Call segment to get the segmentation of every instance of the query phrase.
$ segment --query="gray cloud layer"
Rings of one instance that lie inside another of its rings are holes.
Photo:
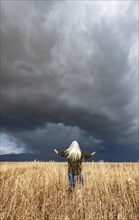
[[[41,2],[30,1],[24,2],[8,2],[2,2],[1,40],[2,82],[2,98],[1,100],[2,132],[6,132],[17,140],[18,143],[22,144],[28,149],[36,150],[43,154],[48,152],[48,158],[52,157],[52,146],[61,146],[66,147],[73,139],[77,139],[85,151],[91,151],[88,146],[96,145],[103,160],[103,153],[107,155],[106,159],[118,160],[120,152],[123,160],[135,160],[137,157],[137,119],[138,115],[137,96],[137,25],[137,2],[65,2],[61,1],[55,2]]]

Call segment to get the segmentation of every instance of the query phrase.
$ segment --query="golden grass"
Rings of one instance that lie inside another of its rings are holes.
[[[75,220],[121,220],[135,220],[139,219],[139,170],[138,163],[106,163],[102,162],[98,163],[92,162],[83,163],[83,167],[84,185],[83,189],[78,193],[77,186],[75,190],[71,195],[68,191],[67,163],[47,162],[31,162],[9,163],[0,163],[1,175],[1,210],[0,219],[3,220]]]

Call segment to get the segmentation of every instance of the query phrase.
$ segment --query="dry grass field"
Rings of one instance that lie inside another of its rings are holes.
[[[84,188],[78,192],[77,185],[74,192],[70,194],[68,191],[67,163],[47,162],[34,162],[6,163],[0,163],[1,177],[1,183],[0,181],[1,189],[1,210],[0,219],[3,220],[75,220],[117,220],[135,220],[139,219],[139,168],[138,163],[107,163],[101,162],[97,163],[93,162],[89,162],[83,163]]]

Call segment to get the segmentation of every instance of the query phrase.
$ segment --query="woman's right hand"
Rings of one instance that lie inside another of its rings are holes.
[[[55,148],[54,151],[57,155],[58,153],[58,152]]]
[[[95,155],[97,153],[95,152],[94,152],[90,155]]]

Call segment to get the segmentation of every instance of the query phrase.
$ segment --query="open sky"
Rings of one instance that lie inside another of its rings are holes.
[[[1,1],[1,8],[1,108],[1,154],[27,152],[38,153],[43,159],[50,160],[57,160],[57,155],[54,154],[53,149],[56,148],[61,151],[65,150],[73,140],[77,140],[82,150],[87,153],[97,151],[96,160],[113,161],[137,161],[138,157],[138,1]]]

